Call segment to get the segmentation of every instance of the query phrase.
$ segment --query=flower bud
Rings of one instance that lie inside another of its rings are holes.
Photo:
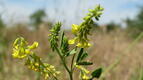
[[[38,42],[34,42],[31,46],[28,46],[29,49],[34,49],[38,47]]]

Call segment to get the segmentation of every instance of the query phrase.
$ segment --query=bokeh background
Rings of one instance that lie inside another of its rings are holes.
[[[82,18],[85,16],[89,9],[93,9],[97,5],[99,4],[105,8],[104,12],[99,21],[95,21],[91,32],[94,34],[90,36],[91,42],[93,46],[88,49],[90,57],[88,59],[95,63],[94,65],[89,67],[90,70],[93,70],[94,68],[103,67],[106,72],[102,80],[143,80],[143,37],[143,0],[0,0],[0,80],[44,80],[38,74],[30,70],[25,66],[23,62],[12,58],[11,53],[12,55],[12,43],[16,38],[21,36],[25,38],[30,44],[34,41],[39,41],[39,47],[36,51],[39,56],[43,58],[43,62],[44,61],[57,67],[56,68],[64,73],[65,73],[64,69],[62,68],[61,63],[57,55],[51,51],[49,46],[48,37],[49,31],[55,23],[59,21],[63,24],[62,28],[66,33],[70,40],[72,36],[71,31],[71,24],[79,24],[82,22]],[[67,80],[67,76],[61,74],[61,80]],[[78,76],[74,75],[74,80],[78,80]]]

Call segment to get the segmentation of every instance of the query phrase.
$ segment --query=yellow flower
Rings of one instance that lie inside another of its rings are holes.
[[[88,80],[92,77],[87,75],[91,72],[89,71],[85,68],[83,66],[77,65],[75,63],[75,67],[79,69],[80,71],[81,69],[81,75],[80,76],[82,80]]]
[[[25,39],[21,37],[19,38],[18,38],[14,41],[13,48],[13,52],[12,56],[15,58],[24,58],[28,56],[28,55],[34,53],[30,50],[37,48],[38,46],[38,42],[34,42],[33,44],[29,46],[27,42],[28,41],[23,40]]]
[[[83,67],[78,65],[75,65],[75,67],[83,71],[83,72],[87,74],[91,72],[89,71]]]
[[[83,44],[79,43],[75,46],[82,47],[83,47]]]
[[[76,36],[75,38],[68,41],[68,44],[75,44],[76,42],[76,46],[82,48],[87,48],[91,46],[91,44],[87,42],[79,42],[79,40]]]
[[[31,46],[28,46],[29,49],[34,49],[38,47],[38,42],[34,42]]]
[[[68,43],[70,44],[74,44],[75,42],[75,40],[73,39],[71,40],[69,40]]]
[[[23,49],[13,49],[13,54],[11,55],[15,58],[25,58],[27,55],[21,52],[23,52]]]
[[[82,77],[82,80],[89,80],[91,78],[85,74],[84,74],[80,77]]]
[[[45,80],[49,78],[49,74],[45,74],[45,76],[44,74]]]
[[[69,39],[68,44],[75,44],[77,40],[77,38],[75,38],[70,40]]]
[[[39,62],[38,64],[36,61],[35,66],[39,66]]]
[[[30,54],[32,52],[28,49],[26,49],[25,52],[26,54]]]
[[[72,33],[76,35],[79,30],[79,25],[73,24],[72,27]]]
[[[82,48],[86,48],[91,46],[91,44],[87,42],[82,42],[84,43],[77,43],[76,47],[77,46]]]

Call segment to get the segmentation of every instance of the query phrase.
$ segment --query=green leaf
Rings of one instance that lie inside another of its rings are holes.
[[[81,48],[78,55],[76,62],[78,63],[80,60],[84,50],[84,48]]]
[[[91,73],[93,79],[94,78],[99,78],[100,77],[102,72],[102,68],[99,68],[97,69]]]
[[[68,39],[65,35],[63,38],[63,42],[61,48],[62,53],[65,55],[69,52],[69,48]]]
[[[84,61],[85,62],[78,62],[77,65],[92,65],[93,63],[92,62],[88,62]]]
[[[69,50],[68,38],[66,37],[64,32],[63,30],[60,36],[60,49],[62,53],[63,56],[66,56],[68,54]]]
[[[83,52],[83,54],[80,59],[80,60],[84,60],[88,55],[86,51],[84,54]]]
[[[98,22],[99,18],[99,17],[95,17],[95,18]]]
[[[62,47],[64,35],[64,31],[62,31],[61,36],[60,43],[60,47]]]
[[[66,56],[68,56],[76,53],[76,49],[71,50],[70,52],[68,52]]]

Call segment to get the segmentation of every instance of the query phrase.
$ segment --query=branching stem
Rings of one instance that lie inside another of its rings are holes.
[[[68,67],[65,60],[65,57],[62,56],[62,53],[56,46],[55,49],[57,52],[63,64],[63,65],[68,73],[70,77],[70,80],[73,80],[72,72]]]

